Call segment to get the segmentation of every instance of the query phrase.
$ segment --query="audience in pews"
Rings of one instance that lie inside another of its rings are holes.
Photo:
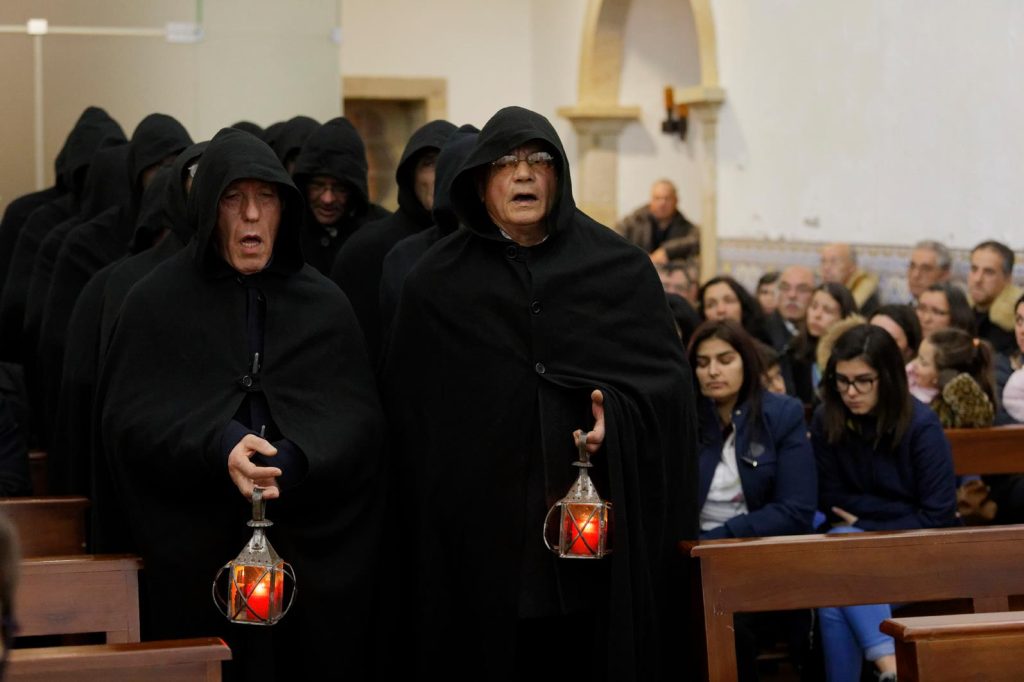
[[[836,341],[824,373],[823,403],[815,412],[810,431],[818,469],[819,507],[828,517],[834,533],[956,526],[956,489],[950,447],[935,413],[909,396],[903,360],[896,343],[885,330],[865,323],[848,330]],[[859,681],[862,659],[871,660],[886,679],[894,679],[895,661],[893,639],[878,632],[879,623],[892,615],[887,604],[818,609],[828,678],[831,682]],[[879,556],[878,561],[891,561],[892,557]]]
[[[1014,346],[1008,353],[996,355],[995,372],[997,391],[1001,404],[1001,409],[997,417],[997,423],[1003,424],[1012,422],[1024,423],[1024,372],[1020,371],[1024,368],[1024,294],[1016,302],[1014,308]]]
[[[818,352],[820,340],[833,325],[856,312],[856,305],[850,292],[843,285],[825,282],[814,289],[807,309],[805,322],[800,331],[788,346],[785,353],[785,375],[790,394],[800,399],[803,404],[808,406],[818,404],[818,387],[821,381],[823,364],[819,364]]]
[[[700,228],[688,220],[678,209],[678,200],[676,186],[666,178],[655,182],[652,187],[650,201],[623,218],[615,227],[616,231],[628,240],[648,253],[655,265],[664,265],[673,260],[696,262],[700,253]]]
[[[780,276],[778,286],[778,305],[776,311],[768,317],[768,329],[772,340],[771,344],[779,353],[784,352],[791,339],[798,333],[805,323],[807,310],[815,284],[814,272],[806,266],[793,265],[784,269]]]
[[[915,363],[915,374],[918,385],[934,396],[928,403],[936,411],[944,428],[978,428],[991,426],[995,416],[996,395],[993,380],[992,350],[988,343],[959,329],[948,328],[934,332],[922,341]]]
[[[932,285],[921,294],[915,308],[921,327],[922,336],[926,337],[935,331],[950,327],[958,328],[974,336],[977,329],[974,313],[964,291],[950,282],[941,282]]]
[[[762,310],[765,315],[772,315],[778,307],[778,283],[780,276],[780,272],[774,270],[766,273],[761,276],[758,281],[756,291],[757,299],[761,306]]]
[[[917,354],[922,337],[921,326],[916,314],[908,305],[888,304],[880,307],[870,319],[870,323],[881,327],[890,333],[900,350],[905,362],[909,363]]]
[[[710,279],[700,287],[698,297],[701,314],[705,320],[719,320],[730,319],[739,323],[749,334],[763,343],[770,344],[771,339],[763,313],[759,303],[742,285],[730,276],[720,275]]]

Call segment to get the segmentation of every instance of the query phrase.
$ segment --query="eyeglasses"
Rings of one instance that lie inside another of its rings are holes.
[[[852,379],[840,374],[834,374],[835,386],[840,393],[846,393],[852,384],[857,394],[867,394],[878,380],[878,375],[870,376],[857,376]]]
[[[515,154],[507,154],[500,157],[491,163],[492,168],[498,171],[510,170],[516,168],[522,161],[526,161],[530,168],[538,167],[545,168],[553,167],[554,161],[554,157],[549,153],[545,151],[536,151],[524,156],[520,156]]]
[[[936,316],[945,316],[949,315],[949,311],[926,305],[926,304],[919,303],[916,308],[916,310],[919,314],[924,315],[928,314]]]
[[[318,198],[329,190],[335,195],[346,196],[348,192],[347,188],[342,183],[329,182],[325,182],[317,180],[313,180],[308,183],[307,187],[309,192],[313,198]]]
[[[813,291],[813,286],[802,284],[795,286],[795,287],[787,283],[780,283],[778,287],[779,292],[784,293],[788,293],[793,290],[802,295],[810,295]]]

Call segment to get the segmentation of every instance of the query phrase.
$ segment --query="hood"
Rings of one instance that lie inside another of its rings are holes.
[[[155,113],[147,116],[140,122],[134,131],[130,142],[129,169],[133,196],[137,197],[141,195],[141,176],[144,170],[161,162],[168,157],[176,155],[192,144],[192,140],[183,126],[174,118],[164,114]]]
[[[430,151],[439,151],[448,139],[456,130],[455,125],[445,120],[434,120],[422,126],[413,133],[407,144],[397,167],[395,176],[398,189],[398,203],[402,210],[412,216],[416,222],[425,227],[430,225],[432,221],[430,213],[421,204],[415,193],[415,168],[423,154]]]
[[[259,139],[245,132],[226,127],[218,132],[205,149],[188,197],[187,208],[188,221],[196,236],[195,259],[198,269],[209,275],[233,271],[216,251],[213,236],[217,225],[219,200],[226,187],[237,179],[255,179],[277,184],[282,204],[281,221],[274,246],[273,256],[266,270],[282,273],[299,271],[304,265],[300,244],[300,232],[304,203],[300,194],[271,148]]]
[[[122,143],[116,146],[103,148],[95,153],[88,168],[79,214],[80,221],[84,222],[113,206],[119,205],[128,206],[131,200],[128,166],[130,145]]]
[[[458,228],[459,222],[452,205],[451,194],[452,183],[476,144],[479,129],[474,126],[467,124],[460,127],[451,135],[438,156],[436,168],[433,213],[434,220],[443,234],[449,234]]]
[[[478,180],[486,173],[490,163],[505,154],[528,142],[537,140],[545,144],[554,156],[557,176],[557,189],[548,218],[548,234],[552,236],[567,228],[574,216],[575,210],[568,164],[561,141],[553,127],[544,116],[520,107],[506,107],[497,112],[485,125],[478,136],[476,144],[454,181],[451,190],[453,207],[461,222],[478,234],[496,240],[502,239],[498,229],[489,216],[477,190]]]
[[[242,120],[231,125],[230,127],[235,129],[242,130],[262,139],[265,131],[259,125],[246,120]]]
[[[306,141],[320,126],[316,120],[307,116],[297,116],[284,122],[270,126],[267,130],[264,139],[271,147],[283,165],[287,166],[288,162],[295,158]]]
[[[136,218],[131,248],[131,253],[138,253],[152,247],[164,230],[172,227],[166,201],[169,187],[173,180],[173,175],[171,167],[161,167],[157,171],[143,192],[140,202],[139,212]]]
[[[193,235],[192,228],[188,221],[187,212],[187,194],[185,190],[185,180],[190,165],[200,159],[209,142],[204,141],[192,145],[185,149],[175,160],[171,167],[172,181],[166,184],[164,203],[167,211],[170,228],[183,243],[188,243]]]
[[[826,368],[834,346],[839,337],[851,328],[867,323],[867,320],[859,314],[853,314],[834,323],[819,339],[816,350],[816,360],[819,367],[823,373]]]
[[[293,173],[296,183],[305,195],[305,186],[314,175],[328,175],[344,182],[351,187],[347,206],[349,215],[364,213],[368,205],[368,165],[364,143],[355,127],[345,117],[338,117],[325,123],[309,136],[298,155]]]
[[[72,193],[79,201],[85,188],[87,169],[94,155],[99,149],[125,143],[127,139],[120,125],[101,108],[90,106],[83,111],[68,136],[58,157],[57,164],[57,186]]]

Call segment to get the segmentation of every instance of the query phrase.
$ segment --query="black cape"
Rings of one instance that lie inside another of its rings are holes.
[[[589,619],[598,678],[654,681],[679,665],[667,655],[683,636],[679,622],[688,618],[681,569],[676,542],[697,535],[696,422],[690,374],[656,273],[644,253],[575,208],[566,158],[556,132],[544,117],[520,108],[506,108],[489,120],[452,188],[452,200],[464,228],[437,243],[407,276],[383,373],[388,408],[401,441],[397,457],[416,510],[419,554],[408,572],[421,591],[415,597],[420,670],[443,669],[454,679],[484,670],[494,678],[512,677],[516,659],[538,654],[514,648],[522,617],[572,615]],[[558,561],[542,547],[541,526],[547,507],[566,494],[575,477],[572,430],[592,427],[590,392],[603,390],[607,434],[591,471],[600,493],[614,503],[614,555],[600,561]],[[478,197],[478,179],[493,160],[530,140],[541,140],[557,158],[558,190],[549,219],[547,241],[527,249],[502,237]],[[567,635],[562,650],[568,655],[577,636]]]
[[[205,151],[188,200],[188,214],[197,238],[135,285],[123,303],[103,365],[98,389],[103,447],[146,567],[149,612],[144,614],[144,633],[151,638],[215,635],[228,638],[238,666],[266,661],[276,652],[294,680],[336,669],[360,680],[367,654],[365,623],[368,618],[381,503],[380,450],[383,434],[382,418],[360,331],[347,300],[334,284],[303,263],[299,245],[302,198],[268,146],[245,132],[227,129],[217,134]],[[209,584],[218,568],[237,554],[250,533],[244,524],[251,508],[230,481],[221,444],[222,433],[251,390],[263,392],[278,430],[300,448],[308,463],[308,475],[267,507],[274,524],[267,535],[282,556],[294,564],[300,591],[292,611],[271,630],[229,624],[213,609]],[[249,177],[276,183],[283,198],[282,218],[271,263],[260,273],[242,277],[216,253],[213,240],[219,198],[230,181]],[[251,286],[265,296],[265,353],[259,373],[253,376],[246,333],[246,308]],[[274,645],[255,652],[246,648],[259,637],[272,637]]]
[[[387,254],[382,265],[379,296],[382,336],[386,342],[405,278],[417,261],[440,239],[455,231],[459,225],[451,203],[450,192],[452,183],[462,165],[474,147],[479,130],[474,126],[466,124],[458,128],[447,140],[438,157],[436,167],[434,201],[432,215],[435,224],[398,242]]]
[[[331,278],[339,285],[349,298],[363,331],[372,363],[376,365],[381,349],[381,330],[379,293],[383,260],[392,247],[400,241],[431,226],[434,222],[431,213],[421,203],[415,193],[415,171],[420,158],[427,152],[438,152],[456,128],[449,121],[437,120],[425,124],[412,135],[405,148],[395,174],[398,188],[398,210],[391,216],[369,223],[350,238],[339,251],[331,271]]]
[[[23,348],[22,332],[26,302],[36,255],[43,241],[52,229],[77,215],[86,189],[86,173],[94,155],[101,148],[123,143],[127,140],[119,125],[100,108],[88,107],[79,118],[62,149],[58,186],[68,189],[62,196],[40,207],[31,214],[18,233],[7,269],[0,307],[0,359],[20,362]]]
[[[158,213],[162,204],[163,186],[148,193],[148,210],[140,229],[137,223],[143,203],[143,174],[150,168],[179,153],[192,142],[182,125],[172,117],[162,114],[150,114],[141,121],[133,133],[129,146],[127,159],[131,198],[128,207],[123,205],[117,214],[110,213],[105,220],[94,219],[75,228],[63,242],[55,264],[40,330],[37,356],[43,388],[46,423],[52,426],[55,419],[62,376],[68,322],[80,293],[91,278],[104,267],[120,259],[128,253],[133,233],[147,235],[158,228],[147,231],[146,225],[160,225]]]
[[[345,117],[338,117],[325,123],[308,136],[295,160],[293,176],[305,203],[308,183],[315,175],[327,175],[344,182],[349,188],[345,215],[334,225],[322,226],[308,207],[305,212],[302,240],[302,250],[307,262],[324,275],[329,274],[338,252],[346,240],[366,223],[386,217],[391,213],[369,201],[368,178],[368,165],[364,143],[355,127]]]
[[[288,169],[289,165],[293,165],[303,145],[310,135],[320,127],[320,123],[311,117],[300,115],[280,123],[269,126],[264,132],[262,139],[272,148],[284,167]]]

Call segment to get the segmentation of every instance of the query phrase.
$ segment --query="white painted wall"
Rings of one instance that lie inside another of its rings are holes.
[[[643,107],[642,120],[627,126],[620,138],[618,213],[624,215],[649,200],[651,183],[664,176],[677,185],[680,209],[691,221],[701,222],[701,183],[698,162],[701,153],[696,125],[692,120],[686,140],[661,132],[661,122],[665,117],[663,88],[671,85],[676,91],[699,84],[700,74],[693,18],[688,2],[677,0],[633,0],[625,27],[625,50],[620,89],[620,104]]]
[[[727,93],[719,149],[719,230],[722,237],[760,237],[818,241],[842,239],[865,243],[909,243],[922,238],[936,238],[965,248],[988,236],[1020,248],[1024,231],[1024,95],[1024,4],[1016,0],[856,0],[713,0],[721,82]]]

